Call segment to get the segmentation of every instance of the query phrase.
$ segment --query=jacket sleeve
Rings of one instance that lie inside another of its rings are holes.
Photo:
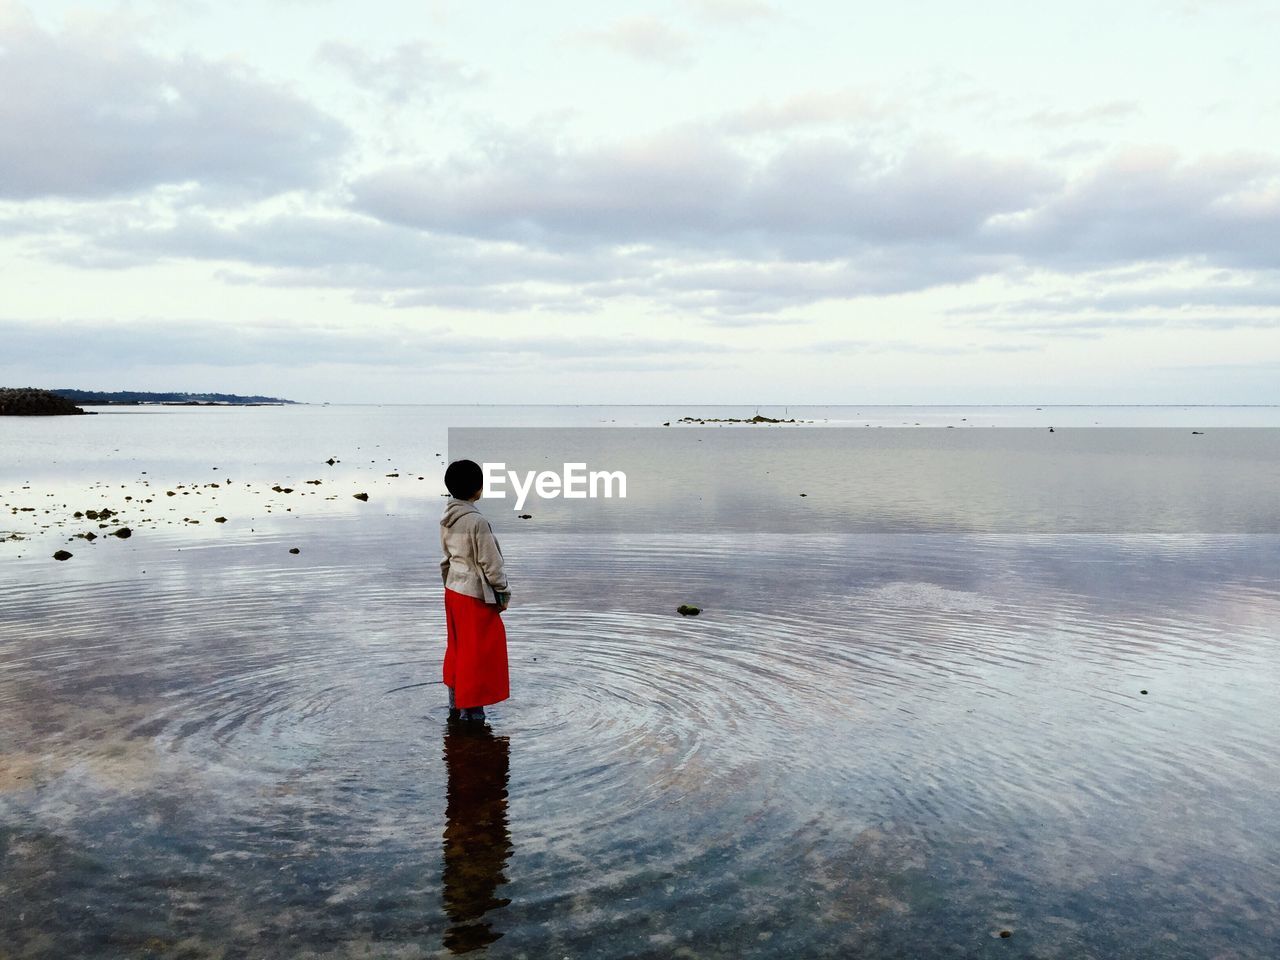
[[[497,540],[488,521],[477,524],[474,532],[475,544],[475,556],[477,564],[492,589],[497,592],[509,592],[509,587],[504,567],[503,557]]]
[[[441,526],[440,540],[443,557],[440,563],[442,578],[442,582],[447,584],[450,565],[450,559],[448,551],[445,545],[444,528]]]

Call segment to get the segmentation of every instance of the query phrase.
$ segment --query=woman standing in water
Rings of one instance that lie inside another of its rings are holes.
[[[452,462],[445,472],[445,483],[450,495],[440,522],[447,639],[442,680],[449,689],[450,719],[485,721],[484,707],[509,698],[509,682],[505,627],[500,614],[509,605],[510,595],[502,554],[491,527],[475,505],[483,491],[483,474],[479,465],[469,459]]]

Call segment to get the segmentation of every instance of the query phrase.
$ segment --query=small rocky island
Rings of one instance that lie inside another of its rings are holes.
[[[33,388],[0,388],[0,416],[40,416],[63,415],[82,415],[87,412],[71,401],[50,391]]]
[[[718,418],[708,418],[689,416],[682,417],[675,422],[685,424],[712,424],[729,423],[754,425],[765,424],[783,424],[812,423],[813,421],[802,421],[795,418],[785,419],[768,417],[757,413],[751,418],[736,418],[732,417]],[[671,426],[670,421],[663,423],[663,426]]]

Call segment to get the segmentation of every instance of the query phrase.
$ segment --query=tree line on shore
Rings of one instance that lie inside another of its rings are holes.
[[[93,405],[125,405],[148,404],[183,405],[244,405],[289,404],[293,401],[269,397],[214,393],[119,391],[110,392],[67,389],[49,390],[31,387],[17,388],[0,387],[0,416],[37,416],[86,414],[78,404]]]
[[[77,415],[87,412],[68,399],[50,391],[33,388],[0,388],[0,415],[19,416]]]
[[[131,404],[152,403],[175,404],[289,404],[293,401],[273,397],[253,395],[249,396],[219,393],[161,392],[135,391],[93,391],[65,388],[49,391],[75,403],[86,404]]]

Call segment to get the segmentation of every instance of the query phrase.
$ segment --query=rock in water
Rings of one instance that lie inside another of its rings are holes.
[[[114,536],[121,539],[128,539],[132,534],[131,528],[126,527],[122,527],[114,532]]]
[[[289,553],[295,555],[300,554],[300,549],[296,547],[289,549]]]
[[[370,496],[366,493],[357,493],[353,495],[355,499],[363,501],[367,501]]]
[[[696,616],[700,614],[701,610],[699,607],[687,604],[682,604],[677,607],[677,612],[682,616]]]
[[[65,550],[58,550],[53,556],[54,559],[60,561],[64,561],[72,558],[73,554]]]

